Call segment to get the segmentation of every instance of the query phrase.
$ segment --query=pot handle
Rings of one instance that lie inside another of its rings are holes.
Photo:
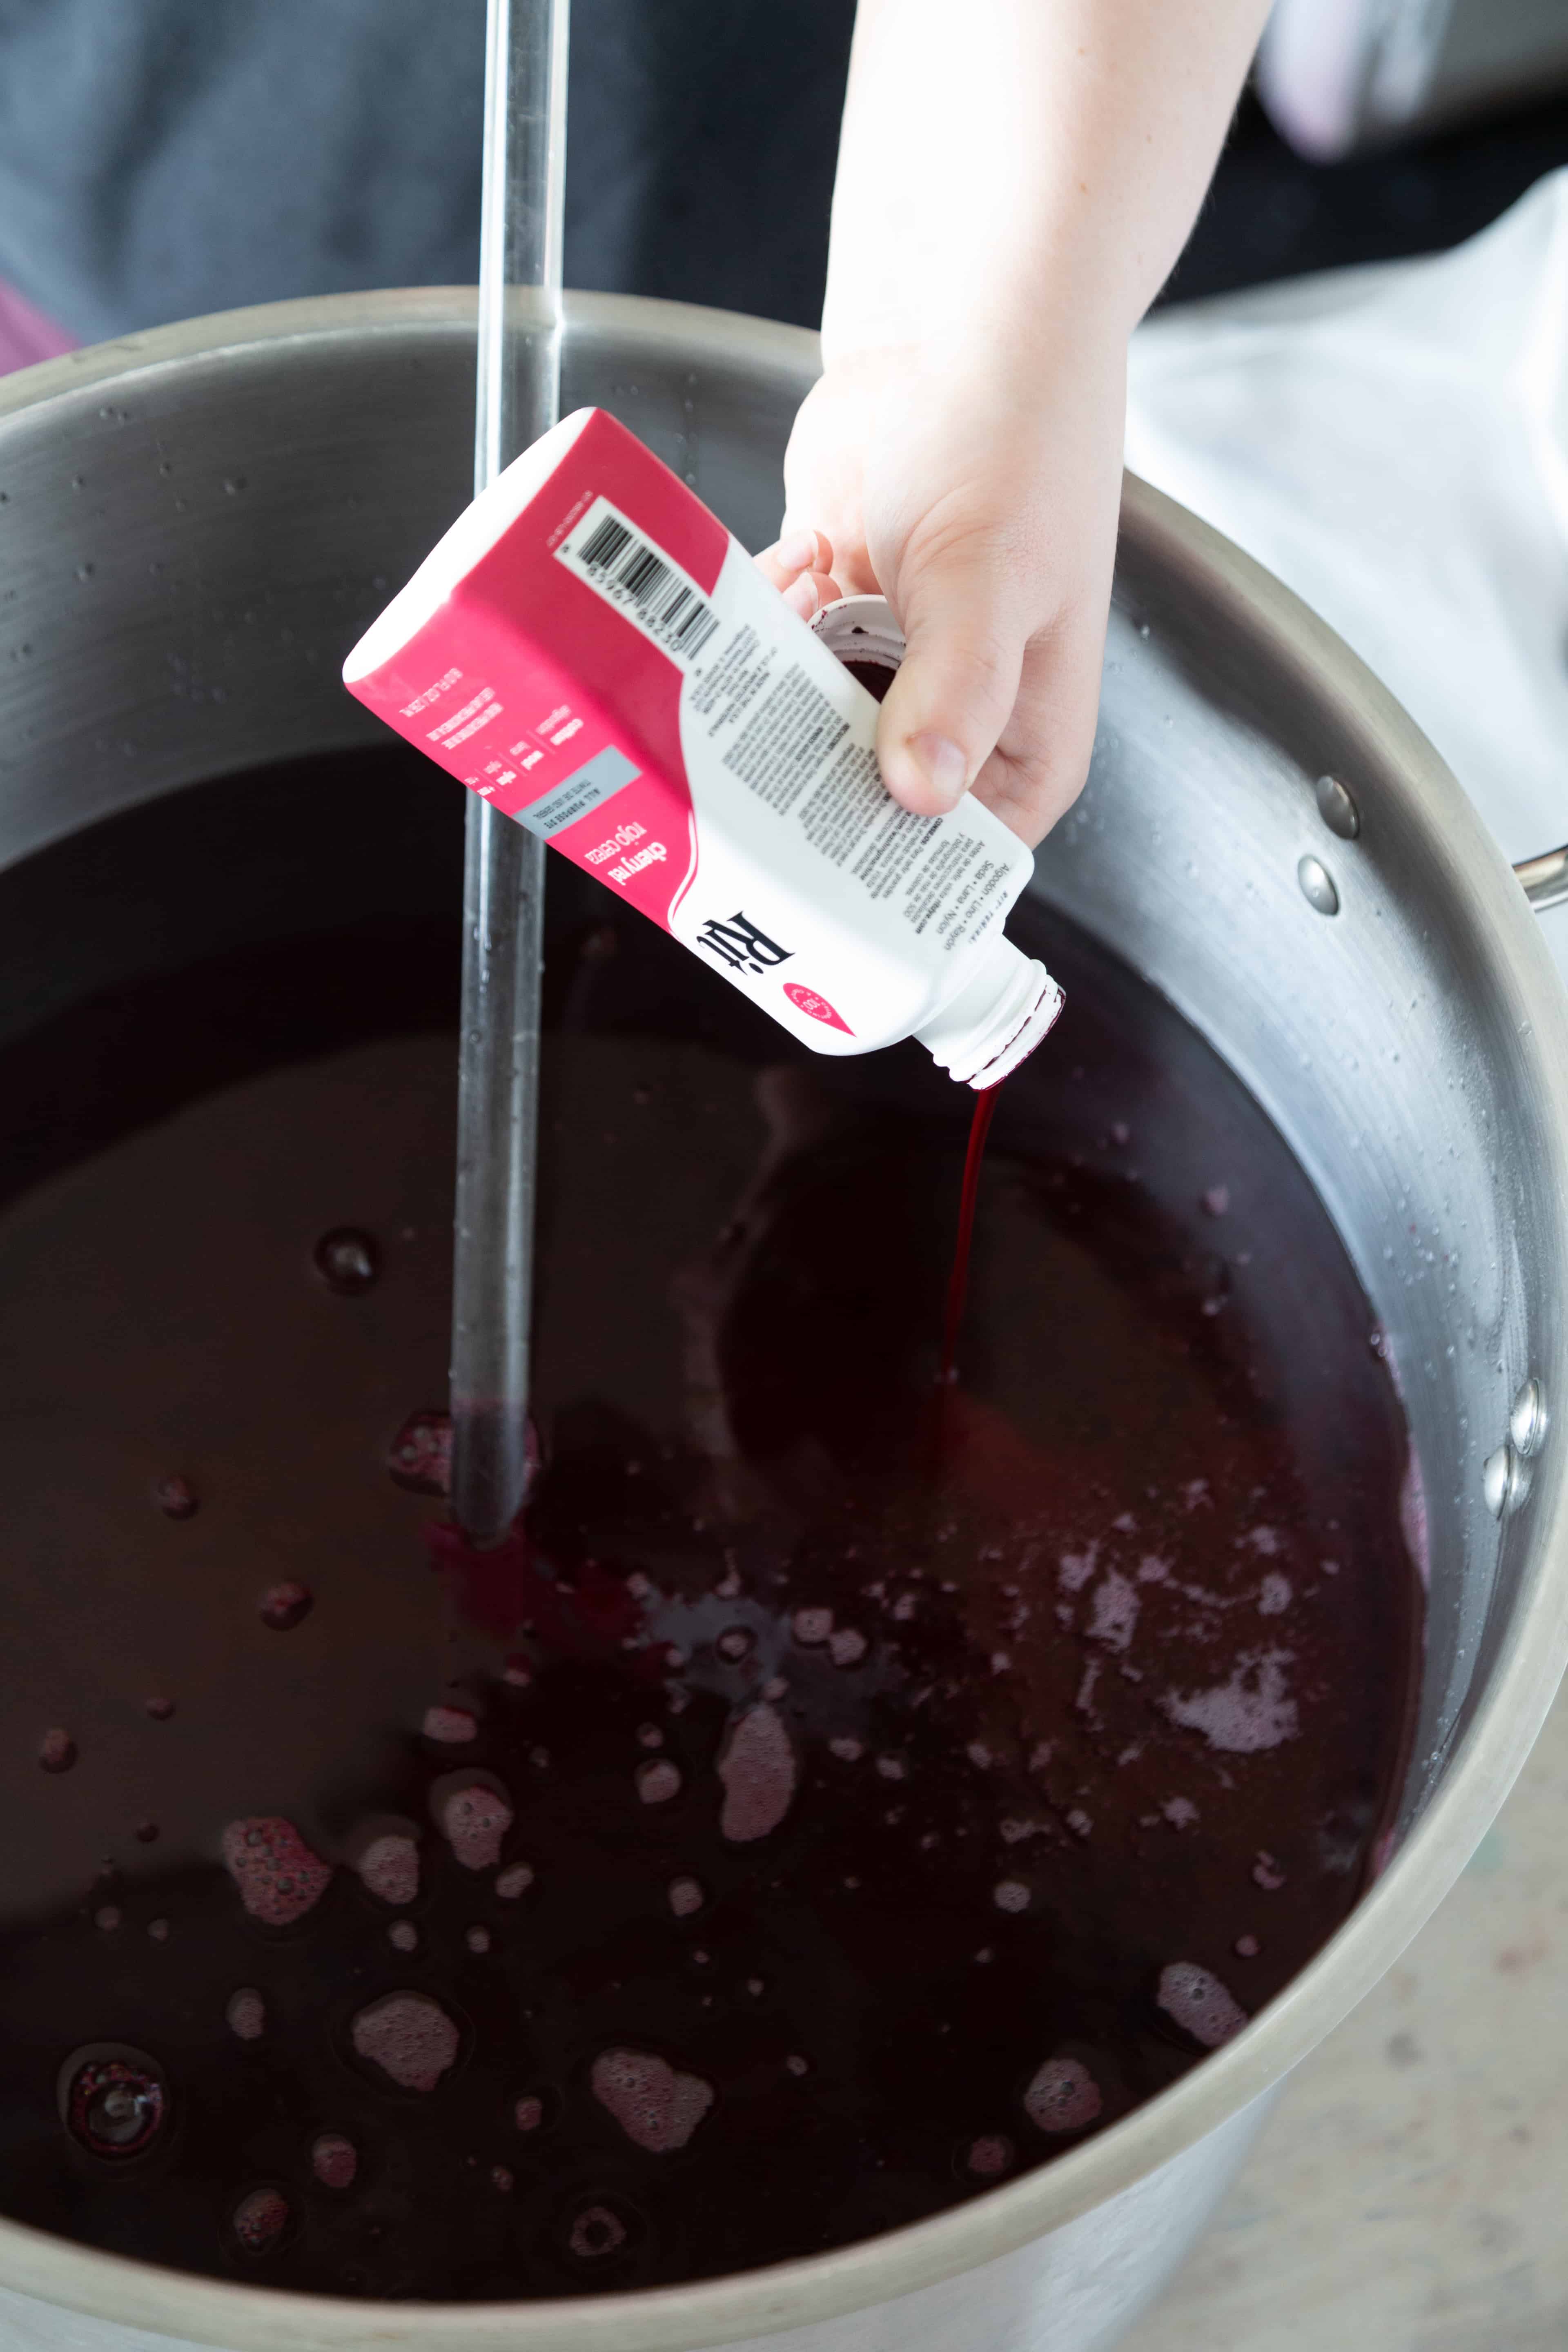
[[[1568,844],[1515,865],[1513,869],[1531,904],[1538,913],[1568,901]]]

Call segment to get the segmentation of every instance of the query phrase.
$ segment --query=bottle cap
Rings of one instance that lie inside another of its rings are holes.
[[[839,661],[876,664],[895,674],[907,650],[906,640],[885,596],[866,594],[842,598],[822,607],[809,625]]]
[[[1053,1025],[1063,1006],[1063,992],[1043,964],[1028,956],[999,931],[992,939],[979,964],[959,991],[914,1034],[954,1079],[982,1091],[999,1083],[1026,1059]]]

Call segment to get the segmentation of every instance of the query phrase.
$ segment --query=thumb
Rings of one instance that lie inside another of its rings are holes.
[[[1029,631],[1016,585],[994,542],[988,549],[949,550],[900,570],[899,604],[908,650],[882,707],[877,741],[879,765],[889,792],[909,809],[922,814],[943,814],[956,805],[994,749],[1015,707]]]

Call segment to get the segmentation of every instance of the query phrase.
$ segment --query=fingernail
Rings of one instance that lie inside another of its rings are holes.
[[[803,572],[783,593],[783,601],[803,619],[809,621],[819,608],[820,599],[815,582],[809,572]]]
[[[816,536],[815,532],[795,532],[779,541],[774,551],[774,558],[780,568],[787,572],[805,572],[815,568],[816,553]]]
[[[949,739],[927,731],[911,739],[908,749],[927,780],[933,796],[943,809],[952,809],[963,796],[967,782],[967,762],[962,750]]]

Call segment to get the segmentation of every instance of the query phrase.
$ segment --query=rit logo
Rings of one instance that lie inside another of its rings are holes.
[[[710,919],[697,934],[695,944],[709,950],[729,969],[757,974],[789,959],[792,953],[767,937],[739,909],[729,920]]]

